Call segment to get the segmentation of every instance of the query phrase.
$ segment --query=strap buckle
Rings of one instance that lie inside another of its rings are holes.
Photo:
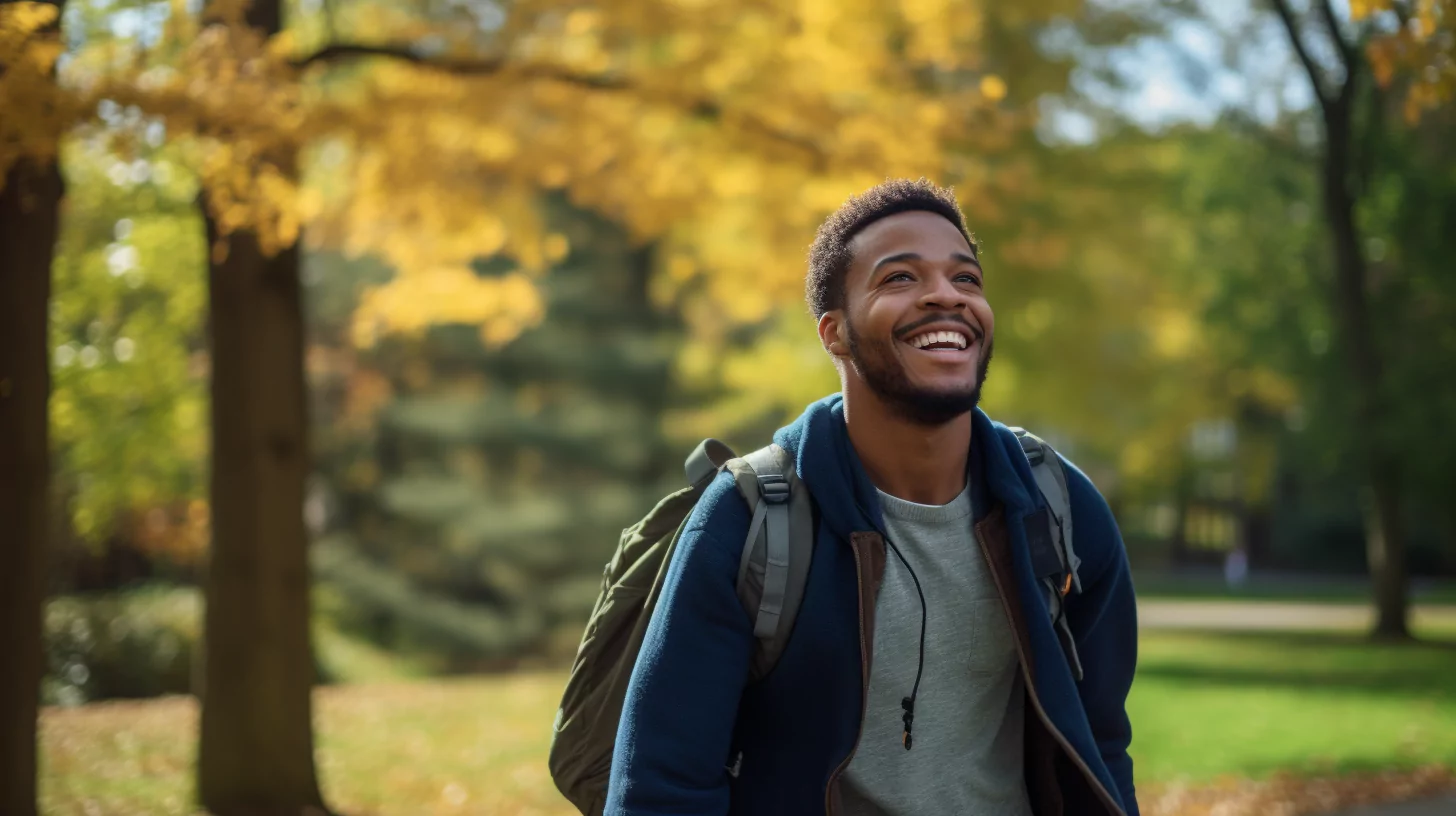
[[[774,505],[787,503],[790,498],[790,485],[784,477],[779,475],[760,475],[758,479],[761,494],[764,500],[770,504]]]

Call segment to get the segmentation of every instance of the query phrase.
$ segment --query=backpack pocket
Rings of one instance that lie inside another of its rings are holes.
[[[638,651],[651,616],[645,608],[650,589],[620,584],[611,587],[599,602],[586,629],[556,717],[549,761],[551,774],[564,795],[586,813],[599,801],[607,786],[622,705]]]

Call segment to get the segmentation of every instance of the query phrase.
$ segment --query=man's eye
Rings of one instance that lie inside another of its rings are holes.
[[[970,283],[979,286],[981,283],[980,279],[974,275],[967,272],[957,276],[957,280]]]
[[[903,279],[904,280],[912,280],[911,275],[907,272],[901,271],[892,273],[885,278],[885,282],[892,282]]]

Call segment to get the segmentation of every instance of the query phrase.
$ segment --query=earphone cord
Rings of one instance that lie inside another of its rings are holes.
[[[902,699],[904,730],[902,740],[903,746],[908,751],[913,745],[912,732],[915,705],[919,687],[923,674],[927,620],[927,608],[922,588],[917,576],[903,555],[887,535],[884,539],[909,573],[917,591],[921,607],[921,620],[917,672],[911,695]]]

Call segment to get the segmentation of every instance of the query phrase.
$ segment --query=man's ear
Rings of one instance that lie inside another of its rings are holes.
[[[849,353],[848,330],[842,310],[831,310],[821,316],[818,323],[818,332],[823,346],[830,355],[837,358],[847,357]]]

